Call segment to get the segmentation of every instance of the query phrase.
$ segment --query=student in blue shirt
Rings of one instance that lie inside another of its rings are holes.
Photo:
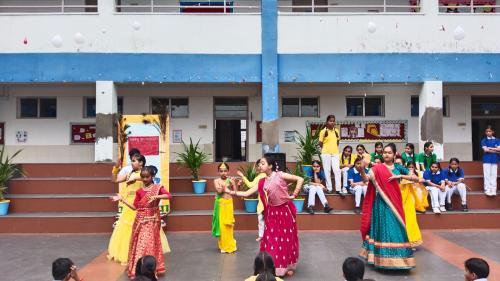
[[[447,200],[445,206],[446,210],[448,211],[452,210],[451,199],[452,195],[458,193],[461,198],[461,205],[462,211],[467,212],[468,210],[466,199],[466,186],[464,182],[464,173],[463,169],[459,167],[459,160],[456,158],[451,158],[449,162],[449,167],[443,170],[443,175],[445,178],[446,185],[448,186],[447,197],[446,195]]]
[[[425,170],[423,177],[425,181],[426,187],[429,192],[431,196],[431,203],[433,211],[436,215],[446,211],[445,206],[446,192],[445,179],[442,175],[440,165],[438,162],[434,162],[430,165],[430,169]]]
[[[325,184],[326,179],[325,174],[321,166],[320,161],[316,160],[312,160],[312,170],[307,176],[311,179],[310,183],[304,185],[303,189],[304,193],[308,194],[308,205],[306,208],[306,212],[310,214],[314,214],[315,197],[317,195],[324,207],[324,213],[330,213],[333,209],[329,205],[324,193],[326,189]]]
[[[359,215],[361,212],[360,203],[361,205],[361,196],[365,196],[367,191],[367,182],[364,182],[362,177],[358,170],[362,166],[363,162],[363,157],[359,156],[355,159],[354,166],[349,169],[347,173],[348,185],[347,189],[350,193],[355,195],[355,205],[354,212]],[[369,170],[365,168],[365,174],[368,174]]]
[[[492,126],[488,125],[485,131],[485,137],[481,141],[481,146],[484,152],[483,155],[483,165],[484,187],[485,194],[488,196],[496,196],[497,190],[497,167],[499,159],[500,147],[500,141],[494,135],[494,131]]]

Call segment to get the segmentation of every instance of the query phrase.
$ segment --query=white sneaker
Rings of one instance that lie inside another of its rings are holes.
[[[433,208],[433,212],[436,214],[440,214],[441,213],[440,209],[436,207],[437,208]]]
[[[444,206],[440,206],[440,208],[439,208],[441,212],[446,212],[446,208]]]

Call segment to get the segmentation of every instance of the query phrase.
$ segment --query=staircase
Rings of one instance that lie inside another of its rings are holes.
[[[107,199],[117,191],[117,185],[110,182],[110,173],[112,166],[108,164],[24,164],[27,177],[11,181],[8,197],[11,201],[8,215],[0,218],[0,233],[92,233],[111,232],[116,213],[117,205]],[[458,210],[437,215],[430,212],[417,216],[420,228],[429,229],[500,228],[500,196],[493,198],[485,196],[482,191],[482,162],[461,162],[465,172],[467,185],[473,190],[468,192],[468,205],[470,210],[467,214],[460,211],[460,201],[458,196],[453,196],[453,207]],[[207,194],[193,194],[191,184],[191,179],[187,170],[179,169],[176,164],[170,164],[170,190],[173,196],[171,203],[172,212],[167,219],[167,231],[210,231],[214,196],[212,179],[217,176],[217,162],[203,165],[200,175],[207,180]],[[349,195],[343,198],[337,195],[327,195],[328,202],[335,210],[330,214],[322,214],[320,201],[316,203],[317,214],[313,215],[302,213],[298,215],[298,225],[300,230],[358,230],[360,223],[360,216],[353,213],[354,197]],[[234,203],[236,222],[236,230],[257,230],[257,215],[245,213],[243,199],[235,198]],[[232,175],[238,166],[248,163],[230,163]]]

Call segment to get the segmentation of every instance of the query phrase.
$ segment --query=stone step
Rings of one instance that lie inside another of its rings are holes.
[[[9,208],[9,213],[21,213],[44,212],[117,212],[117,203],[113,202],[108,198],[114,194],[12,194],[6,197],[11,200]]]

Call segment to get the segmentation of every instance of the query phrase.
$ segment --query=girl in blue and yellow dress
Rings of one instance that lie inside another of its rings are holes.
[[[218,244],[221,253],[234,253],[237,249],[236,241],[234,238],[234,223],[235,225],[234,213],[233,200],[230,194],[231,188],[234,192],[236,189],[236,185],[235,180],[228,177],[229,169],[228,165],[224,162],[218,165],[218,170],[220,177],[214,180],[214,186],[217,193],[215,198],[212,225],[212,237],[219,237]]]

